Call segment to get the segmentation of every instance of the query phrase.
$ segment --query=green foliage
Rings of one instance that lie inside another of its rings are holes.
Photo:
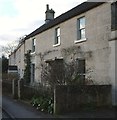
[[[2,73],[7,73],[8,69],[8,59],[4,56],[2,56]]]
[[[25,64],[26,64],[24,72],[24,78],[25,84],[29,84],[31,80],[31,75],[30,77],[31,73],[31,61],[30,50],[26,52],[28,53],[26,54],[25,55]]]
[[[18,73],[8,73],[7,75],[8,77],[9,82],[10,81],[14,80],[18,80],[19,78],[19,77]]]
[[[67,63],[63,60],[56,60],[48,63],[50,64],[48,66],[47,64],[43,65],[43,67],[41,73],[41,77],[42,81],[50,85],[51,88],[54,89],[54,86],[59,85],[82,85],[80,84],[84,85],[85,83],[85,79],[83,74],[81,73],[79,73],[79,69],[78,62],[76,60],[70,61],[72,62]]]
[[[53,102],[53,98],[48,96],[42,96],[44,95],[41,96],[37,96],[39,97],[33,96],[31,102],[32,106],[37,107],[35,108],[41,111],[47,112],[51,114],[53,113],[53,107],[54,103]]]

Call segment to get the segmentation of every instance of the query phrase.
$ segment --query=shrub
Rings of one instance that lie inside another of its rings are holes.
[[[30,50],[26,52],[28,53],[25,54],[25,61],[24,59],[26,66],[25,64],[24,76],[23,77],[25,81],[25,84],[29,84],[31,80],[31,75],[30,77],[31,71],[31,57],[30,53],[31,51]]]
[[[37,108],[35,109],[39,109],[38,110],[47,112],[51,114],[53,113],[53,98],[51,97],[37,96],[39,97],[33,96],[31,102],[31,104],[35,107]]]

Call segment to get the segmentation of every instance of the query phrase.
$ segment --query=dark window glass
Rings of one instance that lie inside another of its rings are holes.
[[[111,8],[111,29],[113,30],[117,30],[117,2],[113,2],[115,3],[112,3]]]
[[[34,39],[36,38],[32,39],[32,52],[36,52],[35,51],[36,39]]]
[[[31,70],[32,82],[34,82],[35,78],[35,64],[31,64]]]
[[[85,60],[83,59],[78,59],[78,69],[79,79],[82,80],[83,83],[85,80],[85,75],[86,71]]]

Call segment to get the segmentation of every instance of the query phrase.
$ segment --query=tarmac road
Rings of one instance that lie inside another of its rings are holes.
[[[3,110],[2,111],[2,119],[4,119],[8,118],[12,120],[11,116]]]
[[[2,80],[0,78],[0,120],[2,117]]]
[[[13,119],[18,118],[50,118],[51,116],[47,114],[44,114],[41,112],[36,111],[35,109],[28,106],[24,104],[19,102],[19,101],[13,99],[7,96],[3,96],[2,101],[2,106],[3,110],[7,112]]]
[[[115,110],[111,110],[110,108],[110,110],[106,109],[102,110],[91,111],[81,112],[83,111],[76,113],[70,114],[60,115],[54,116],[46,114],[36,110],[30,106],[26,106],[28,105],[22,103],[22,102],[15,100],[7,96],[3,96],[3,107],[5,111],[7,111],[12,118],[47,118],[47,120],[50,120],[52,117],[52,120],[53,120],[54,117],[55,119],[56,120],[58,117],[58,119],[63,118],[65,119],[66,117],[66,119],[71,118],[76,118],[78,120],[81,118],[89,118],[87,119],[94,118],[99,118],[103,119],[107,118],[107,119],[111,120],[112,117],[112,119],[116,118],[116,115]]]

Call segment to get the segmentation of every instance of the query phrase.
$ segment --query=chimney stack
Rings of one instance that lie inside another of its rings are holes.
[[[46,14],[45,23],[47,23],[52,20],[54,19],[54,13],[55,13],[53,9],[49,9],[49,5],[47,3],[46,8],[45,16]]]

